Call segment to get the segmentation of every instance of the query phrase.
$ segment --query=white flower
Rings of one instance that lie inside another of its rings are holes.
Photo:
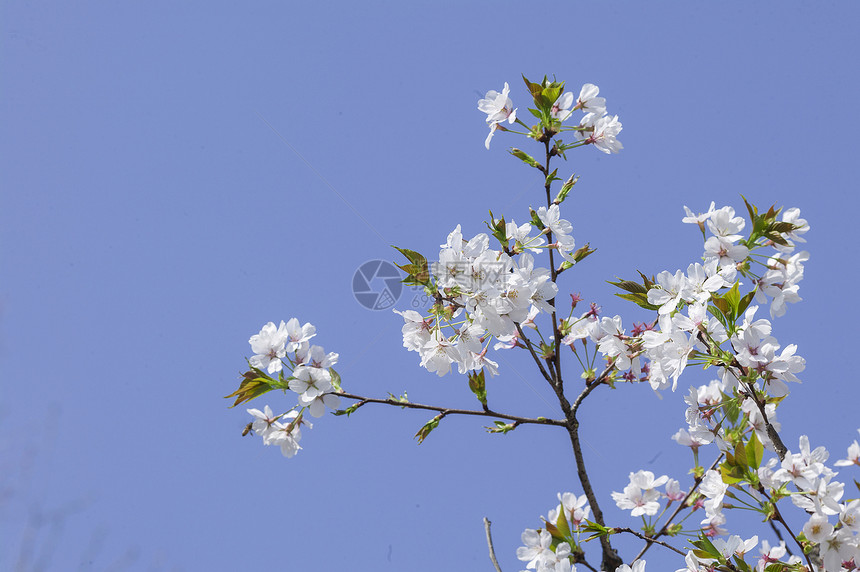
[[[413,310],[408,310],[401,312],[395,309],[394,312],[401,315],[404,320],[404,325],[402,326],[403,346],[411,351],[419,351],[430,339],[430,331],[433,322],[432,319],[425,320],[419,313]]]
[[[682,219],[683,223],[697,224],[701,224],[708,219],[714,213],[715,203],[712,201],[709,208],[707,212],[698,214],[694,214],[685,204],[683,207],[687,215],[687,216]]]
[[[576,103],[575,109],[579,109],[586,113],[593,113],[599,117],[606,113],[605,98],[597,97],[599,93],[599,87],[593,84],[588,83],[583,85],[579,96]]]
[[[574,99],[572,92],[563,92],[552,106],[551,113],[552,117],[561,121],[565,121],[572,114],[572,110],[569,108],[573,105]]]
[[[559,205],[553,203],[548,209],[545,207],[539,207],[537,213],[540,220],[551,232],[557,236],[569,235],[573,229],[571,223],[565,219],[561,219]]]
[[[299,394],[308,402],[328,391],[332,388],[331,381],[331,375],[328,370],[303,366],[297,366],[293,373],[293,378],[289,383],[289,388],[293,391]]]
[[[817,543],[821,543],[832,534],[834,527],[828,521],[827,516],[820,514],[813,514],[803,527],[803,532],[808,539]]]
[[[286,330],[288,334],[288,343],[286,347],[286,352],[293,352],[303,344],[316,335],[315,327],[309,323],[300,326],[298,319],[292,317],[286,324]]]
[[[283,455],[289,458],[295,455],[301,448],[298,443],[301,438],[301,432],[299,427],[299,423],[295,421],[298,415],[296,411],[290,411],[273,424],[272,428],[264,442],[267,445],[275,444],[279,446]]]
[[[288,328],[282,320],[280,326],[276,328],[273,322],[269,322],[263,326],[259,334],[252,336],[249,340],[252,350],[256,355],[249,359],[250,366],[260,369],[266,369],[271,374],[281,371],[283,367],[281,359],[286,356],[287,350],[285,346],[288,335]]]
[[[253,408],[246,411],[256,419],[252,423],[252,429],[259,435],[265,438],[266,434],[270,431],[271,426],[276,422],[277,418],[273,413],[269,405],[266,405],[263,411]]]
[[[835,462],[835,466],[847,466],[856,465],[860,466],[860,445],[857,440],[854,440],[852,444],[848,447],[846,459],[839,460]],[[859,428],[857,432],[860,432]]]
[[[484,99],[479,100],[478,105],[479,110],[487,114],[487,123],[498,123],[506,120],[510,123],[514,122],[516,118],[516,111],[513,107],[511,99],[508,96],[510,89],[507,81],[501,93],[494,90],[489,90],[486,94]]]
[[[522,561],[528,561],[527,568],[531,569],[535,567],[539,561],[547,557],[555,556],[550,547],[552,540],[550,533],[545,530],[538,531],[531,529],[526,529],[522,534],[522,541],[525,546],[517,548],[517,558]]]
[[[657,277],[657,283],[661,288],[652,288],[648,291],[647,295],[648,303],[660,306],[658,313],[661,315],[672,313],[682,299],[689,298],[692,292],[690,283],[687,277],[679,270],[673,275],[667,271],[660,272]]]
[[[513,109],[513,105],[511,100],[508,96],[509,90],[509,86],[506,81],[503,91],[500,93],[493,90],[488,91],[484,99],[479,100],[478,105],[479,110],[487,114],[487,122],[490,128],[490,132],[485,141],[485,147],[489,149],[490,142],[494,134],[500,123],[506,120],[512,124],[516,119],[516,109]]]
[[[579,525],[583,521],[588,518],[590,511],[590,507],[587,503],[587,498],[584,494],[578,497],[569,491],[563,494],[558,492],[558,498],[561,506],[567,519],[575,526]]]
[[[335,411],[340,405],[340,398],[336,395],[332,393],[326,393],[312,397],[308,397],[306,393],[299,395],[298,401],[300,405],[308,407],[308,410],[313,417],[317,418],[322,416],[326,407]]]
[[[651,471],[640,471],[629,474],[630,483],[625,488],[623,493],[613,492],[612,497],[620,509],[631,510],[631,516],[648,515],[654,515],[660,510],[660,494],[655,488],[666,483],[669,478],[665,475],[656,479]]]
[[[449,372],[451,363],[460,361],[461,357],[455,346],[446,338],[437,332],[435,336],[428,341],[422,349],[422,358],[421,365],[431,372],[435,372],[440,378]]]
[[[600,118],[593,122],[591,135],[586,138],[587,144],[594,144],[596,148],[607,154],[619,152],[624,147],[616,138],[622,129],[622,125],[617,115],[611,117],[607,115]],[[589,116],[585,116],[590,120]]]
[[[644,572],[645,568],[646,562],[645,560],[637,560],[633,562],[632,566],[626,564],[622,564],[621,566],[617,567],[615,572]]]
[[[719,472],[715,470],[709,470],[705,475],[700,485],[700,491],[707,499],[704,504],[707,517],[713,517],[721,511],[723,498],[729,487],[723,481]]]

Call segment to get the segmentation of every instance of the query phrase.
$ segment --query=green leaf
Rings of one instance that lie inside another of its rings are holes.
[[[607,281],[610,284],[618,287],[628,292],[634,293],[638,293],[647,294],[648,290],[642,285],[638,283],[629,280],[625,280],[619,279],[617,282]]]
[[[429,421],[418,431],[414,437],[418,439],[418,443],[421,444],[424,440],[439,424],[443,416],[441,413]]]
[[[530,208],[531,223],[539,230],[542,231],[545,229],[545,226],[538,216],[537,212]]]
[[[362,404],[361,402],[357,402],[350,406],[345,409],[333,411],[333,415],[338,416],[346,415],[349,416],[357,410]]]
[[[791,222],[783,221],[775,221],[768,225],[768,232],[787,233],[791,232],[799,227]]]
[[[484,369],[479,372],[473,371],[468,374],[469,386],[470,390],[474,393],[481,404],[485,406],[487,405],[487,398]]]
[[[596,249],[590,248],[590,243],[586,243],[584,246],[579,248],[573,253],[573,257],[576,263],[578,263],[596,251]]]
[[[543,172],[544,168],[538,161],[523,151],[517,148],[511,148],[508,152],[530,166],[540,170]]]
[[[591,536],[585,539],[586,542],[594,539],[613,534],[613,530],[607,527],[586,519],[586,524],[580,528],[584,532],[594,533]]]
[[[742,441],[739,441],[735,447],[734,453],[735,463],[738,466],[744,467],[748,467],[749,463],[747,459],[746,452]]]
[[[711,305],[707,307],[709,311],[728,331],[730,328],[730,323],[727,317],[723,311],[714,305]]]
[[[572,174],[566,182],[562,186],[554,201],[556,204],[560,204],[564,201],[571,190],[578,180],[580,178],[576,175]]]
[[[341,377],[339,373],[335,369],[330,367],[329,370],[331,374],[331,383],[334,389],[338,392],[342,391],[341,386]]]
[[[736,281],[728,291],[724,293],[722,297],[728,304],[731,311],[731,315],[736,319],[738,315],[738,309],[740,302],[739,281]]]
[[[659,306],[651,304],[647,302],[647,295],[641,294],[624,294],[616,293],[615,295],[621,298],[635,303],[641,307],[648,310],[655,311],[659,310]]]
[[[541,93],[542,87],[540,84],[534,83],[529,80],[523,75],[523,79],[526,85],[530,92],[533,97]]]
[[[752,206],[742,194],[741,196],[748,210],[749,215],[751,222],[755,220],[758,216],[758,209],[753,204]]]
[[[485,221],[485,223],[488,228],[503,247],[508,245],[508,240],[506,226],[506,222],[503,215],[499,220],[495,219],[492,211],[489,211],[491,223]]]
[[[732,424],[736,423],[739,417],[740,413],[740,408],[737,400],[733,399],[728,399],[723,402],[723,406],[727,417]]]
[[[495,427],[486,427],[487,432],[492,433],[498,433],[505,434],[515,429],[515,425],[512,423],[506,423],[502,421],[496,420],[494,422]]]
[[[750,467],[753,469],[758,469],[761,465],[764,450],[763,445],[758,438],[756,432],[753,431],[750,439],[745,448],[746,452],[746,458]]]
[[[563,505],[561,505],[558,514],[555,524],[556,527],[563,537],[561,538],[568,537],[572,534],[571,533],[567,519],[565,513]]]
[[[704,553],[699,556],[720,560],[724,558],[716,547],[712,543],[709,538],[700,533],[699,539],[691,542],[694,546],[698,548]]]
[[[407,392],[402,392],[404,393],[400,396],[396,396],[388,391],[389,400],[394,401],[401,403],[409,403]]]
[[[236,397],[235,402],[230,407],[234,407],[240,404],[251,400],[273,389],[271,383],[273,380],[264,374],[262,376],[257,374],[258,370],[253,369],[243,375],[244,379],[241,381],[238,389],[229,395],[223,397],[228,398]]]
[[[408,284],[421,285],[427,287],[431,286],[429,268],[426,258],[418,252],[393,246],[397,250],[409,260],[410,264],[400,265],[395,263],[395,265],[406,273],[407,277],[402,280],[403,283]]]
[[[750,566],[739,556],[736,555],[732,558],[735,562],[737,568],[742,572],[752,572]]]
[[[741,298],[738,304],[738,317],[742,316],[746,311],[754,297],[756,291],[751,291],[745,295]]]

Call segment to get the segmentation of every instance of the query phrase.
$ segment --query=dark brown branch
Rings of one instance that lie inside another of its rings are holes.
[[[543,376],[550,384],[554,386],[553,380],[553,376],[550,375],[543,366],[538,355],[535,351],[531,342],[526,336],[520,324],[515,322],[516,328],[521,340],[522,340],[529,351]]]
[[[767,434],[773,444],[780,461],[783,461],[788,451],[788,449],[782,441],[778,433],[769,420],[765,411],[765,404],[759,400],[754,387],[751,384],[744,382],[745,387],[748,389],[750,396],[754,401],[758,408],[766,428]]]
[[[613,530],[620,532],[627,532],[643,540],[645,540],[651,544],[656,544],[669,549],[685,557],[686,553],[677,548],[657,539],[642,534],[629,528],[624,527],[620,528],[613,526]],[[638,559],[637,557],[634,561]]]
[[[804,553],[802,544],[797,540],[797,536],[792,531],[780,512],[775,502],[772,502],[770,498],[765,491],[763,486],[759,485],[759,492],[773,504],[774,514],[773,518],[782,524],[789,534],[794,540],[802,552],[811,570],[817,569],[813,565],[809,554]]]
[[[740,380],[736,374],[735,377],[748,391],[750,396],[754,401],[761,415],[766,428],[767,435],[768,435],[780,460],[783,461],[788,451],[780,436],[769,420],[765,410],[765,405],[758,397],[752,384]],[[731,366],[737,368],[744,377],[748,375],[749,369],[741,365],[735,357],[732,360]]]
[[[385,399],[373,398],[347,393],[331,393],[334,395],[359,401],[358,407],[368,403],[373,403],[397,406],[403,408],[407,408],[434,411],[441,413],[443,416],[454,415],[467,415],[489,417],[494,417],[514,421],[519,424],[531,424],[561,426],[566,426],[566,421],[543,418],[529,418],[497,412],[489,409],[485,410],[470,410],[435,406],[409,402],[403,402],[390,398]]]
[[[589,502],[595,520],[600,526],[605,526],[605,521],[596,496],[587,473],[579,437],[579,423],[576,418],[576,414],[584,399],[597,387],[603,384],[615,366],[610,364],[594,381],[586,387],[571,406],[562,392],[557,390],[557,396],[566,418],[568,431],[574,452],[577,467],[577,474],[584,493]],[[602,570],[614,570],[624,562],[612,547],[607,536],[601,536],[600,541],[603,553],[602,564]]]

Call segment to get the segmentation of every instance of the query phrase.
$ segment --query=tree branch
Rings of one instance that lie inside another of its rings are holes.
[[[610,372],[614,369],[614,365],[609,365],[593,382],[586,387],[571,406],[562,392],[557,389],[556,393],[567,421],[567,426],[576,461],[577,474],[584,493],[589,503],[596,522],[601,526],[605,526],[605,521],[596,496],[590,482],[585,466],[583,454],[578,432],[579,428],[579,423],[576,416],[578,409],[584,400],[595,388],[604,383]],[[602,570],[614,570],[624,562],[612,547],[607,536],[601,536],[600,541],[603,553],[602,564]]]
[[[620,532],[627,532],[643,540],[647,541],[651,544],[656,544],[669,549],[685,557],[686,553],[677,548],[659,540],[657,540],[653,537],[649,537],[631,529],[626,527],[619,528],[613,526],[613,530]],[[638,559],[637,557],[634,561]]]
[[[529,351],[544,378],[552,385],[554,385],[553,378],[546,370],[541,363],[540,358],[535,351],[531,342],[524,333],[520,324],[514,321],[520,339],[525,343],[525,346]]]
[[[493,543],[490,530],[491,522],[486,516],[483,519],[487,542],[489,550],[489,555],[494,567],[497,572],[502,572],[496,557],[494,550]]]
[[[330,393],[333,395],[359,401],[358,408],[368,403],[373,403],[389,405],[405,408],[425,410],[440,412],[443,416],[454,415],[467,415],[487,417],[494,417],[514,421],[519,424],[531,424],[561,426],[566,426],[566,421],[551,419],[541,417],[535,418],[529,418],[497,412],[489,409],[485,410],[473,410],[442,407],[409,402],[403,402],[390,398],[383,399],[375,398],[371,398],[343,392],[345,393]]]

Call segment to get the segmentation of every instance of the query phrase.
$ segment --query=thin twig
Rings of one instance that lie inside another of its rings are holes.
[[[553,382],[553,378],[545,369],[541,363],[539,356],[536,353],[531,342],[524,333],[520,324],[515,322],[515,323],[520,339],[524,341],[526,347],[529,351],[543,376],[550,384],[554,386]]]
[[[754,388],[749,383],[745,383],[745,385],[748,389],[751,397],[753,399],[759,410],[765,425],[767,434],[771,441],[780,460],[783,461],[788,451],[786,446],[782,441],[778,433],[769,420],[765,411],[765,404],[759,400]]]
[[[803,545],[797,540],[797,536],[792,531],[788,524],[782,516],[776,503],[774,501],[772,504],[774,510],[774,514],[773,518],[782,524],[803,553]],[[805,553],[803,554],[811,570],[816,569],[813,565],[809,554]],[[764,490],[763,486],[759,485],[759,491],[769,502],[771,499]]]
[[[784,538],[779,530],[772,520],[767,520],[778,540],[785,544]],[[790,547],[786,545],[786,550],[789,556],[793,556],[794,555]]]
[[[494,567],[497,572],[502,572],[499,564],[496,557],[494,550],[490,527],[491,527],[491,522],[486,516],[483,519],[487,542],[489,550],[489,555]]]
[[[442,407],[409,402],[403,402],[390,398],[385,399],[371,398],[348,393],[332,393],[332,395],[359,401],[359,406],[369,403],[373,403],[389,405],[406,408],[435,411],[440,413],[444,416],[453,415],[468,415],[499,418],[517,422],[519,424],[531,424],[561,426],[566,426],[566,421],[551,419],[541,417],[537,418],[529,418],[497,412],[492,410],[472,410]]]
[[[669,549],[683,556],[686,556],[686,553],[662,541],[657,540],[653,537],[649,537],[640,533],[629,528],[623,527],[624,528],[613,527],[613,530],[620,532],[626,532],[631,534],[643,540],[645,540],[652,544],[657,544],[664,547]],[[638,559],[637,557],[634,561]]]

